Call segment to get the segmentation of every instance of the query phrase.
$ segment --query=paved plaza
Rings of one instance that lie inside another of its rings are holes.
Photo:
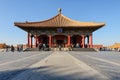
[[[39,52],[1,52],[0,55],[0,80],[120,80],[120,52],[107,52],[109,51],[103,52],[92,52],[66,51],[41,51]]]

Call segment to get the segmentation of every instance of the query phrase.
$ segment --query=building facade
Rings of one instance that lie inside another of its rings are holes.
[[[58,47],[59,46],[68,48],[69,47],[89,48],[92,48],[93,46],[93,36],[92,36],[94,31],[100,28],[106,24],[104,23],[87,22],[81,22],[73,20],[65,16],[61,13],[61,9],[60,9],[58,14],[55,16],[47,20],[42,21],[38,22],[27,22],[29,21],[24,22],[20,23],[22,22],[17,22],[13,23],[16,24],[14,25],[24,30],[28,33],[28,38],[27,43],[29,48],[38,47],[39,44],[44,44],[50,48]],[[34,39],[34,44],[33,42]]]

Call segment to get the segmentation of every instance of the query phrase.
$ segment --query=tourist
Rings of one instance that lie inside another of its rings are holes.
[[[43,45],[43,51],[46,47],[45,43],[44,42]]]
[[[6,52],[8,52],[8,48],[10,47],[6,46]]]
[[[61,45],[57,46],[59,47],[59,51],[61,51]]]
[[[19,46],[17,46],[17,51],[20,51]]]
[[[80,44],[78,42],[76,45],[76,48],[79,48],[80,46]]]
[[[41,47],[42,49],[42,44],[40,42],[38,46],[40,52]]]
[[[20,51],[23,51],[23,45],[18,46],[20,47]]]
[[[11,45],[11,51],[14,52],[14,47],[15,46]]]

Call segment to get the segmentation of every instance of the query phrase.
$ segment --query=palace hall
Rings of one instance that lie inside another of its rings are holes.
[[[30,22],[26,21],[27,22],[15,22],[14,25],[27,32],[28,33],[27,36],[28,36],[27,43],[28,48],[37,48],[39,44],[44,44],[51,49],[54,48],[58,48],[56,47],[61,46],[63,48],[72,48],[70,47],[77,48],[93,48],[93,32],[102,27],[106,24],[105,23],[99,22],[84,22],[78,21],[71,19],[70,18],[65,16],[62,14],[62,10],[60,9],[59,8],[58,14],[51,18],[43,21],[34,22]]]

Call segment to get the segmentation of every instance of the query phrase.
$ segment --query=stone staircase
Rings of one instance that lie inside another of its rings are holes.
[[[90,51],[97,52],[97,50],[93,48],[72,48],[72,51]]]
[[[61,50],[58,49],[60,48],[52,48],[48,49],[50,48],[45,48],[44,51],[90,51],[97,52],[97,50],[93,48],[61,48]],[[27,48],[23,51],[38,51],[40,50],[37,48]],[[43,51],[43,49],[42,49],[39,51]]]
[[[39,51],[39,49],[37,48],[27,48],[23,51]],[[44,51],[49,51],[49,48],[45,48]],[[43,49],[40,49],[40,51],[43,51]]]

